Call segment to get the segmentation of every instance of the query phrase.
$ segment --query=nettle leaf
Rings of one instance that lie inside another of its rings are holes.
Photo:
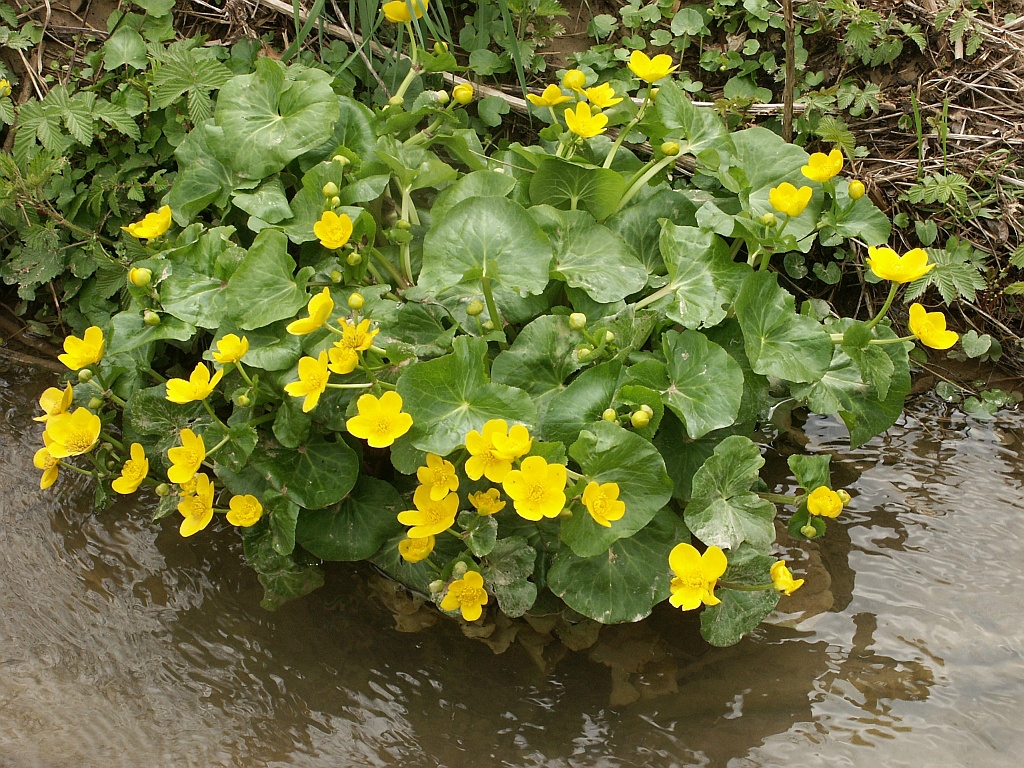
[[[403,409],[413,416],[413,426],[409,436],[413,446],[420,450],[444,456],[464,443],[466,435],[473,430],[481,430],[485,422],[492,419],[504,419],[510,423],[523,423],[531,427],[537,414],[531,396],[517,388],[489,382],[487,374],[487,342],[482,339],[459,336],[454,341],[452,354],[433,360],[412,365],[398,382],[397,388],[404,401]]]
[[[540,162],[530,184],[530,198],[533,205],[548,205],[561,210],[585,210],[600,222],[616,212],[626,186],[623,176],[616,171],[572,162],[561,158],[546,156]]]
[[[493,516],[487,515],[480,515],[474,512],[461,512],[458,518],[458,524],[464,531],[464,540],[467,546],[474,556],[481,557],[488,555],[493,549],[497,541],[498,525]]]
[[[774,519],[776,509],[774,504],[761,498],[750,490],[764,461],[757,446],[748,437],[736,435],[722,441],[693,477],[691,499],[685,510],[685,521],[691,532],[706,544],[734,550],[745,542],[758,549],[767,550],[775,540]]]
[[[688,328],[716,325],[725,318],[727,310],[737,294],[744,278],[752,270],[747,264],[734,261],[729,245],[718,235],[693,227],[684,227],[666,223],[661,233],[660,251],[666,263],[672,294],[666,309],[667,317]]]
[[[859,368],[840,346],[834,350],[830,366],[820,379],[812,384],[792,387],[793,397],[805,399],[811,411],[821,414],[839,413],[850,432],[851,447],[856,447],[891,427],[901,415],[905,398],[910,390],[908,344],[884,344],[879,346],[893,363],[893,373],[885,399],[880,399],[871,386],[863,381]],[[854,321],[844,318],[834,322],[830,327],[834,332],[844,332]],[[898,338],[888,327],[876,326],[875,332],[879,338],[885,340]]]
[[[548,239],[522,206],[504,198],[486,197],[464,200],[452,207],[444,218],[435,222],[423,241],[423,263],[417,286],[427,293],[439,294],[460,283],[470,284],[478,295],[482,295],[482,279],[490,280],[499,309],[503,311],[513,297],[542,293],[548,284],[553,253]]]
[[[310,441],[296,449],[286,449],[271,441],[261,441],[251,460],[252,465],[278,491],[285,494],[297,504],[306,509],[321,509],[341,501],[352,489],[359,474],[359,460],[356,454],[344,441],[328,442],[321,436],[314,436]]]
[[[150,92],[155,107],[162,109],[171,105],[187,92],[207,96],[211,90],[219,89],[232,78],[232,73],[228,68],[213,57],[212,53],[201,47],[187,50],[168,50],[164,62],[154,66],[152,73],[153,86]]]
[[[509,536],[498,541],[481,563],[481,572],[486,588],[493,592],[502,611],[511,618],[522,616],[533,605],[537,595],[537,585],[527,579],[533,574],[537,554],[535,549],[528,545],[526,538],[518,536]]]
[[[308,301],[304,286],[305,280],[298,281],[295,271],[295,262],[287,251],[287,238],[282,232],[275,230],[264,230],[257,235],[244,260],[231,277],[223,295],[229,320],[245,331],[264,327],[276,321],[292,318]]]
[[[563,390],[550,397],[537,430],[543,440],[560,442],[568,446],[575,442],[583,429],[589,428],[601,421],[602,412],[613,404],[622,368],[620,363],[612,361],[591,368],[583,372]]]
[[[773,611],[779,600],[779,593],[774,589],[751,591],[729,589],[720,586],[714,593],[721,601],[719,605],[708,607],[701,614],[701,634],[712,646],[725,647],[739,642],[743,635],[752,630]],[[770,568],[776,559],[743,544],[738,550],[729,553],[729,565],[721,581],[744,586],[759,586],[771,583]]]
[[[254,74],[236,76],[222,86],[217,102],[215,118],[219,132],[218,145],[223,148],[229,165],[247,178],[262,179],[284,168],[289,162],[303,153],[317,148],[330,138],[339,115],[338,99],[331,88],[332,76],[326,72],[297,65],[287,67],[271,58],[258,58]]]
[[[582,366],[575,353],[576,346],[584,340],[583,333],[570,329],[567,316],[562,315],[543,315],[525,327],[516,338],[510,348],[498,354],[491,367],[492,381],[516,387],[530,393],[540,409],[555,394],[565,389],[564,381]]]
[[[561,211],[546,205],[532,207],[529,213],[549,237],[554,248],[555,262],[553,271],[571,287],[583,289],[595,302],[607,304],[618,301],[642,289],[647,283],[647,272],[643,265],[630,253],[624,242],[607,228],[597,223],[592,215],[584,211]]]
[[[668,566],[668,554],[676,543],[688,540],[688,533],[676,513],[663,508],[643,529],[631,537],[619,539],[604,553],[582,559],[566,546],[559,550],[547,574],[548,587],[572,609],[603,624],[640,621],[651,613],[653,606],[669,597],[672,574]]]
[[[649,275],[661,275],[665,270],[665,264],[661,254],[660,239],[662,235],[662,225],[659,219],[666,219],[677,224],[691,226],[696,225],[696,206],[678,190],[663,189],[640,202],[623,209],[606,220],[605,225],[619,236],[626,246],[644,265]]]
[[[796,314],[794,297],[778,285],[777,276],[769,272],[748,273],[735,300],[736,317],[743,332],[747,357],[754,372],[795,382],[810,382],[819,380],[828,369],[833,347],[830,337],[821,324],[812,318]]]
[[[579,439],[569,448],[569,455],[578,464],[586,482],[615,483],[619,485],[619,500],[626,504],[625,515],[607,528],[598,524],[583,506],[577,506],[571,519],[562,523],[561,538],[577,556],[586,558],[605,552],[614,541],[631,536],[646,526],[671,497],[672,484],[667,474],[661,454],[645,439],[615,424],[600,422],[581,433]]]
[[[921,296],[929,286],[934,285],[939,290],[944,302],[948,305],[961,298],[973,303],[977,291],[985,289],[985,254],[974,249],[969,242],[950,237],[944,249],[927,248],[930,260],[937,265],[923,277],[910,284],[904,296],[904,302],[908,302]]]
[[[713,430],[729,426],[734,423],[742,401],[743,389],[743,374],[739,364],[722,348],[697,331],[667,331],[662,338],[662,347],[666,363],[655,360],[642,361],[630,367],[626,372],[630,379],[661,393],[664,404],[685,422],[688,435],[695,440]]]
[[[787,458],[787,462],[799,485],[809,493],[819,487],[824,486],[831,488],[831,481],[829,465],[831,456],[827,454],[819,455],[811,455],[793,454]]]
[[[400,494],[388,482],[362,475],[348,496],[338,504],[320,510],[304,510],[299,517],[295,535],[299,544],[319,559],[330,561],[355,561],[370,558],[391,538],[405,532],[405,527],[398,523],[397,516],[407,505]]]

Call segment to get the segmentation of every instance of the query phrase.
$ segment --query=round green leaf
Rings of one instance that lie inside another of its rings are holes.
[[[511,347],[497,355],[491,369],[492,381],[517,387],[531,394],[539,405],[556,393],[564,389],[564,381],[581,366],[575,353],[576,346],[584,340],[581,332],[570,329],[566,315],[543,315],[525,327],[516,338]]]
[[[585,210],[601,221],[615,212],[625,190],[625,182],[621,174],[613,170],[580,164],[556,157],[545,156],[541,161],[530,183],[531,202],[535,205],[549,205],[564,210]]]
[[[583,372],[566,388],[550,398],[538,431],[544,440],[561,442],[569,446],[576,441],[584,428],[588,428],[600,421],[603,411],[612,405],[619,381],[621,365],[614,361],[596,366]]]
[[[295,535],[298,543],[315,556],[326,561],[354,561],[370,558],[388,539],[406,530],[397,520],[397,516],[406,506],[401,496],[389,483],[365,475],[360,477],[350,494],[337,505],[321,510],[304,510],[299,517]]]
[[[351,491],[359,474],[359,460],[353,450],[343,441],[329,442],[318,435],[297,449],[284,448],[271,441],[263,441],[253,454],[251,463],[273,487],[307,510],[323,508],[340,501]]]
[[[287,251],[287,238],[282,232],[275,230],[265,230],[257,235],[244,260],[231,277],[223,295],[228,316],[237,326],[246,331],[264,327],[276,321],[293,318],[308,300],[305,290],[296,282],[294,261]]]

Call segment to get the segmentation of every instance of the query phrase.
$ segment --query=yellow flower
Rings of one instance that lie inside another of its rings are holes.
[[[342,375],[350,373],[356,368],[359,362],[357,353],[351,348],[343,344],[343,342],[336,342],[328,352],[330,362],[327,368],[332,372]]]
[[[194,474],[189,480],[178,485],[178,496],[184,497],[195,493],[197,482],[197,478]]]
[[[326,286],[321,293],[311,297],[307,307],[309,316],[292,322],[286,328],[287,332],[294,335],[304,335],[312,332],[322,327],[327,321],[334,309],[334,303],[329,290]]]
[[[452,97],[458,104],[467,105],[473,101],[474,91],[474,86],[470,83],[460,83],[453,88]]]
[[[792,574],[786,565],[785,561],[780,560],[771,565],[770,574],[774,588],[781,593],[787,596],[791,595],[795,591],[804,584],[804,579],[794,580]]]
[[[543,518],[556,518],[565,506],[566,498],[564,491],[566,482],[566,467],[560,464],[549,464],[540,456],[530,456],[522,462],[521,469],[508,472],[502,484],[506,493],[513,501],[516,512],[526,520],[537,521]]]
[[[339,215],[330,210],[324,212],[319,220],[313,226],[314,233],[319,239],[322,246],[329,249],[336,249],[345,245],[353,233],[353,222],[345,212]]]
[[[73,335],[65,338],[63,346],[66,354],[59,355],[58,359],[71,370],[78,370],[97,363],[102,359],[105,348],[105,344],[102,332],[97,326],[87,328],[81,340]]]
[[[198,363],[187,381],[183,379],[173,378],[166,382],[166,399],[177,404],[185,404],[191,402],[204,400],[212,393],[224,374],[223,370],[217,370],[212,379],[208,367],[203,363]]]
[[[641,51],[635,50],[631,54],[628,66],[637,77],[649,83],[653,83],[665,77],[677,69],[672,63],[671,57],[665,54],[660,54],[651,59]]]
[[[561,81],[562,86],[574,91],[582,92],[586,83],[586,74],[577,69],[573,69],[566,72]]]
[[[394,0],[383,4],[382,9],[387,20],[394,23],[406,23],[411,22],[411,17],[409,7],[412,4],[416,18],[422,18],[423,14],[426,9],[428,4],[428,0],[409,0],[408,5],[406,0]]]
[[[481,491],[469,495],[468,500],[473,505],[476,510],[478,515],[485,516],[494,514],[501,510],[506,506],[506,502],[500,498],[500,493],[497,488],[492,488],[485,492]]]
[[[138,443],[132,443],[130,447],[130,457],[122,467],[121,476],[112,482],[112,489],[117,493],[127,495],[135,492],[139,487],[148,474],[149,463],[142,446]]]
[[[0,98],[7,97],[11,95],[12,91],[10,83],[6,78],[0,78]]]
[[[178,510],[184,518],[180,527],[180,534],[184,537],[189,537],[208,526],[213,516],[213,507],[214,487],[208,476],[204,472],[197,475],[196,492],[187,496],[178,504]]]
[[[616,97],[613,87],[607,83],[603,83],[586,89],[585,93],[591,104],[600,109],[605,109],[619,103],[623,100],[621,97]]]
[[[924,249],[916,248],[909,251],[901,257],[892,248],[870,246],[869,251],[869,256],[866,260],[867,265],[875,275],[881,279],[901,284],[911,282],[918,279],[928,273],[936,264],[928,262],[928,254]]]
[[[33,458],[33,463],[36,468],[44,471],[40,479],[40,489],[45,490],[52,486],[58,477],[59,467],[59,460],[55,457],[51,455],[48,449],[52,441],[44,431],[43,437],[45,445],[36,452]]]
[[[379,399],[371,394],[363,394],[357,401],[358,415],[347,420],[346,427],[350,433],[356,437],[367,440],[371,447],[378,448],[390,446],[396,439],[408,432],[414,422],[410,414],[401,411],[403,403],[400,395],[393,391],[385,391]]]
[[[434,501],[441,501],[449,492],[458,490],[459,480],[453,464],[437,455],[428,452],[426,459],[427,465],[417,469],[417,478],[424,486],[429,488],[430,498]]]
[[[526,427],[520,424],[511,426],[506,436],[504,430],[493,432],[492,439],[495,451],[501,456],[510,460],[514,460],[526,455],[530,452],[533,440]]]
[[[798,189],[788,182],[783,182],[778,187],[774,187],[769,190],[769,202],[775,210],[795,218],[802,213],[811,199],[813,192],[809,186],[803,186]]]
[[[399,542],[398,548],[401,556],[404,560],[410,563],[417,563],[427,558],[433,550],[436,540],[435,536],[432,535],[420,538],[407,538]]]
[[[488,602],[488,596],[483,587],[484,582],[482,576],[476,571],[468,570],[462,579],[457,580],[450,585],[446,594],[441,603],[441,608],[446,611],[460,610],[463,619],[467,621],[476,621],[482,614],[482,606]]]
[[[540,96],[533,94],[527,94],[527,99],[534,105],[540,107],[552,107],[571,100],[571,96],[565,96],[559,87],[554,84],[550,84],[545,89]]]
[[[165,205],[156,212],[149,213],[141,220],[120,228],[134,237],[141,239],[152,239],[163,235],[170,227],[172,218],[170,206]]]
[[[857,179],[850,181],[848,188],[848,192],[850,199],[856,201],[865,195],[865,184]]]
[[[248,338],[244,336],[240,338],[235,334],[227,334],[218,341],[217,347],[217,351],[212,353],[214,360],[221,365],[240,362],[249,349]]]
[[[54,387],[47,388],[40,397],[39,404],[44,413],[42,416],[34,417],[34,421],[45,423],[52,417],[59,415],[68,411],[73,399],[73,391],[72,386],[69,381],[66,386],[65,390],[62,391]]]
[[[828,155],[818,152],[812,154],[807,165],[801,168],[802,174],[808,179],[821,183],[828,181],[840,173],[843,165],[843,153],[838,149],[832,149]]]
[[[605,527],[611,527],[611,522],[621,519],[625,511],[625,503],[618,500],[619,490],[617,483],[611,483],[599,484],[592,480],[586,487],[582,496],[582,501],[593,518],[597,523]]]
[[[194,477],[206,456],[205,444],[201,435],[196,435],[191,429],[187,428],[181,431],[180,436],[182,445],[168,449],[168,458],[172,465],[168,470],[167,475],[170,481],[184,486]]]
[[[432,499],[430,486],[422,485],[415,490],[413,501],[416,509],[404,511],[398,514],[398,520],[402,525],[414,526],[408,531],[409,538],[423,538],[444,532],[454,524],[459,506],[459,496],[455,493],[449,493],[439,500]]]
[[[474,429],[467,435],[465,444],[470,456],[465,465],[466,475],[473,480],[479,480],[483,475],[492,482],[501,483],[511,469],[513,456],[503,454],[496,450],[494,439],[496,435],[507,436],[508,426],[506,421],[492,419],[484,424],[482,434]]]
[[[308,356],[302,357],[298,363],[298,371],[299,381],[287,384],[283,387],[286,393],[294,397],[305,397],[302,408],[304,413],[311,411],[318,403],[320,397],[326,390],[329,378],[327,351],[321,351],[316,359]]]
[[[810,493],[807,498],[807,504],[808,512],[812,515],[833,518],[837,517],[843,509],[843,503],[841,498],[837,493],[826,486],[819,486]]]
[[[943,350],[948,349],[956,343],[959,337],[957,333],[946,329],[946,318],[942,312],[927,312],[921,304],[913,303],[910,308],[909,315],[909,325],[911,333],[916,337],[926,346],[934,349]]]
[[[100,418],[85,408],[78,408],[72,413],[64,413],[53,417],[48,420],[45,433],[52,441],[48,447],[49,454],[58,459],[89,453],[97,442],[102,426]]]
[[[259,521],[263,514],[263,507],[257,498],[252,495],[234,495],[229,502],[229,510],[226,516],[228,522],[232,525],[239,527],[250,527]]]
[[[375,336],[379,333],[379,329],[370,330],[370,321],[367,317],[357,324],[351,322],[346,319],[341,319],[338,323],[342,326],[343,334],[341,344],[355,350],[363,351],[367,350],[372,346]]]
[[[590,138],[602,134],[605,130],[608,120],[607,116],[599,112],[592,116],[589,104],[580,101],[574,113],[572,109],[565,109],[564,115],[569,131],[585,138]]]
[[[681,543],[674,547],[669,556],[669,564],[675,575],[670,584],[671,593],[670,604],[685,611],[698,608],[702,604],[710,606],[717,605],[721,601],[713,594],[718,578],[724,574],[727,567],[727,558],[718,546],[709,546],[702,556],[691,544]]]

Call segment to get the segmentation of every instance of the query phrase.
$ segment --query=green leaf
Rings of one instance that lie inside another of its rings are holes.
[[[111,321],[111,330],[106,353],[108,357],[119,355],[155,341],[166,339],[181,341],[189,341],[195,333],[195,327],[172,317],[164,317],[158,326],[150,326],[144,323],[141,312],[128,310],[114,315]]]
[[[630,253],[624,242],[585,211],[561,211],[546,205],[532,207],[529,212],[551,240],[555,256],[554,273],[562,278],[569,286],[582,289],[596,302],[608,304],[618,301],[642,289],[647,281],[647,272],[643,265]]]
[[[661,234],[660,251],[667,266],[672,296],[665,313],[669,318],[689,329],[716,325],[725,318],[727,311],[737,294],[744,277],[752,271],[747,264],[734,262],[730,246],[719,235],[692,227],[681,227],[667,222]]]
[[[743,393],[743,374],[739,364],[722,348],[697,331],[667,331],[662,338],[662,347],[666,365],[654,360],[644,361],[628,368],[627,374],[631,380],[661,393],[665,405],[684,421],[689,436],[695,440],[713,430],[733,425],[739,410]]]
[[[537,554],[535,549],[527,544],[527,540],[519,536],[511,536],[498,541],[481,564],[481,573],[486,587],[495,594],[500,608],[507,616],[514,618],[523,615],[532,606],[537,594],[537,585],[527,580],[533,574]]]
[[[323,573],[314,566],[299,566],[291,556],[279,554],[275,549],[269,522],[262,521],[242,532],[244,549],[246,560],[257,573],[265,592],[261,605],[265,610],[274,610],[289,601],[303,596],[322,586],[324,582]]]
[[[214,456],[216,463],[225,465],[234,472],[239,472],[245,466],[257,443],[257,434],[255,429],[247,423],[236,424],[226,429],[223,425],[215,422],[204,431],[204,440],[208,450],[219,444],[222,440],[227,439],[225,443]]]
[[[287,251],[287,237],[277,230],[264,230],[257,235],[244,260],[231,277],[223,295],[229,317],[234,324],[246,331],[261,328],[279,320],[293,318],[299,310],[307,304],[308,298],[303,287],[296,283],[295,262]]]
[[[584,371],[563,390],[551,397],[538,428],[539,435],[546,441],[558,441],[568,446],[575,442],[583,429],[589,428],[600,421],[603,411],[612,405],[619,382],[621,366],[618,362],[607,362]]]
[[[519,388],[531,394],[538,408],[542,408],[550,397],[565,388],[564,381],[582,365],[575,354],[575,347],[584,340],[582,333],[571,329],[565,315],[543,315],[525,327],[519,334],[509,349],[499,353],[492,364],[491,373],[492,381]]]
[[[490,127],[496,127],[501,125],[502,121],[502,116],[508,113],[510,109],[509,104],[505,99],[499,96],[488,96],[477,102],[477,113],[483,123]]]
[[[176,0],[133,0],[134,4],[144,9],[148,15],[158,18],[167,14],[174,6]]]
[[[271,533],[271,543],[274,550],[281,555],[290,555],[295,549],[295,532],[300,508],[284,494],[274,490],[266,490],[263,495],[262,500],[267,516]]]
[[[232,202],[235,206],[248,213],[271,224],[280,222],[292,217],[293,213],[288,203],[283,184],[279,176],[275,175],[265,180],[253,190],[248,192],[237,192],[232,197]]]
[[[139,33],[126,25],[121,25],[107,40],[102,46],[104,57],[103,66],[107,71],[126,65],[136,70],[145,69],[148,65],[146,46],[145,41]]]
[[[300,399],[288,397],[284,399],[277,411],[272,427],[273,435],[284,448],[297,448],[308,440],[312,422],[311,416],[302,411]]]
[[[787,462],[797,481],[808,493],[821,486],[831,487],[831,480],[829,466],[831,457],[827,454],[819,455],[792,454],[787,458]]]
[[[718,138],[727,134],[728,130],[714,109],[695,107],[687,94],[672,81],[668,81],[660,86],[656,105],[658,114],[663,124],[672,131],[681,132],[687,143],[683,151],[695,154],[712,144]]]
[[[662,225],[659,219],[666,219],[679,225],[692,226],[696,224],[696,206],[678,190],[662,189],[653,195],[618,212],[605,221],[605,225],[620,237],[630,250],[644,265],[649,275],[664,274],[665,268],[659,242],[662,235]]]
[[[350,494],[338,504],[325,509],[315,510],[304,510],[299,518],[296,533],[297,542],[319,559],[330,561],[355,561],[370,558],[391,538],[404,532],[405,528],[397,520],[397,515],[406,507],[401,495],[388,483],[365,475],[360,477]]]
[[[862,380],[870,385],[874,393],[882,400],[886,398],[895,368],[888,354],[878,345],[873,345],[869,342],[874,339],[874,335],[866,323],[855,322],[848,327],[844,334],[842,345],[843,351],[853,360],[861,374]]]
[[[171,105],[186,93],[207,96],[211,90],[220,88],[233,77],[231,71],[201,48],[184,51],[168,51],[166,61],[154,68],[152,74],[152,87],[150,94],[155,106],[162,109]]]
[[[261,441],[259,448],[252,456],[251,463],[270,484],[305,509],[321,509],[341,501],[352,489],[359,474],[359,459],[353,450],[343,441],[329,442],[321,436],[314,436],[310,441],[296,449],[287,449],[269,441]]]
[[[743,591],[719,587],[714,594],[721,600],[720,604],[706,608],[701,615],[701,634],[711,645],[722,647],[733,645],[758,625],[773,611],[779,600],[779,593],[773,589],[754,591]],[[771,583],[770,568],[776,559],[744,546],[729,556],[729,566],[722,578],[725,582],[751,586]]]
[[[459,515],[458,524],[465,533],[464,542],[475,557],[482,557],[488,555],[493,549],[497,540],[498,524],[492,515],[479,515],[474,512],[464,512]]]
[[[822,242],[827,245],[838,245],[843,238],[856,238],[869,246],[878,246],[887,243],[891,232],[891,224],[888,217],[874,205],[870,198],[866,195],[855,201],[849,198],[848,190],[849,180],[837,178],[835,184],[838,214],[833,217],[831,210],[822,217]],[[837,239],[829,237],[833,232]]]
[[[207,329],[216,329],[224,322],[225,310],[224,295],[226,284],[218,278],[204,276],[182,265],[176,265],[170,275],[159,283],[160,302],[164,311],[183,322]]]
[[[219,137],[214,121],[210,120],[195,127],[175,149],[175,156],[178,166],[178,172],[170,191],[168,201],[177,223],[184,226],[191,222],[195,215],[212,204],[219,209],[227,208],[231,192],[246,184],[241,177],[224,163],[215,151]]]
[[[691,499],[685,510],[685,521],[691,532],[706,544],[734,550],[745,541],[756,549],[767,550],[775,540],[774,517],[777,508],[772,504],[749,490],[758,478],[758,472],[764,461],[757,446],[747,437],[736,435],[724,439],[693,477]]]
[[[224,150],[228,165],[248,178],[262,179],[284,168],[292,159],[323,144],[331,136],[339,114],[338,100],[331,87],[332,76],[326,72],[297,65],[287,67],[272,59],[265,57],[258,59],[254,74],[235,76],[221,88],[215,114],[218,144]]]
[[[204,411],[201,403],[192,403],[181,405],[166,400],[166,387],[162,384],[154,387],[136,390],[127,401],[124,413],[124,421],[126,429],[140,435],[155,435],[159,436],[170,435],[175,441],[181,430],[191,425],[196,418]]]
[[[293,368],[301,356],[301,346],[300,337],[289,334],[285,331],[286,321],[281,321],[263,328],[244,331],[239,328],[226,324],[221,326],[211,347],[215,348],[221,337],[230,333],[245,337],[249,342],[249,349],[245,356],[243,363],[247,368],[256,368],[268,371],[278,371]],[[212,360],[212,354],[207,358]]]
[[[511,298],[541,293],[548,284],[552,252],[548,239],[525,210],[517,204],[503,198],[486,197],[464,200],[451,208],[443,219],[436,221],[423,241],[423,263],[418,282],[419,288],[428,293],[440,293],[459,283],[469,283],[482,296],[481,279],[490,279],[499,309],[503,311]]]
[[[535,205],[547,204],[562,210],[574,210],[581,209],[587,211],[600,222],[615,212],[625,190],[625,182],[621,174],[613,170],[584,165],[559,158],[547,156],[541,161],[530,183],[531,202]]]
[[[769,272],[750,273],[744,280],[735,302],[736,317],[743,332],[746,353],[752,368],[756,373],[780,378],[793,382],[811,382],[820,379],[828,369],[832,354],[832,343],[829,335],[816,320],[796,314],[793,296],[778,285],[776,275]]]
[[[377,119],[371,110],[359,102],[347,96],[338,96],[339,116],[334,126],[333,133],[323,145],[309,155],[313,164],[332,157],[338,149],[351,160],[355,160],[369,158],[376,144],[377,138],[376,131]]]
[[[678,516],[665,508],[647,526],[630,538],[619,539],[604,553],[588,558],[580,558],[567,547],[558,550],[547,575],[548,587],[572,609],[603,624],[639,621],[649,615],[654,605],[669,597],[672,574],[668,566],[668,555],[675,544],[687,539],[688,535]]]
[[[619,520],[613,521],[610,528],[599,525],[583,506],[577,507],[572,517],[561,525],[561,538],[577,556],[585,558],[604,553],[613,542],[633,535],[647,525],[671,497],[672,484],[665,470],[665,465],[659,452],[647,440],[617,425],[601,421],[581,433],[579,439],[569,448],[569,454],[579,466],[586,482],[615,483],[619,486],[619,500],[625,503],[625,515]]]
[[[910,284],[904,296],[904,302],[908,302],[921,296],[930,285],[936,286],[947,306],[959,298],[974,302],[976,291],[985,289],[985,255],[975,249],[968,241],[950,237],[944,249],[927,248],[930,260],[937,265],[923,277]]]
[[[481,430],[485,422],[492,419],[502,419],[531,426],[536,416],[536,410],[530,395],[516,388],[489,382],[487,375],[487,343],[481,339],[459,336],[454,341],[452,354],[412,366],[398,381],[397,388],[403,399],[403,409],[413,417],[413,426],[410,435],[412,445],[421,450],[444,456],[464,443],[466,434],[473,430]]]
[[[517,184],[516,180],[511,174],[498,172],[493,170],[479,170],[467,174],[439,194],[431,210],[431,217],[436,220],[443,218],[453,206],[467,199],[481,197],[507,197]]]

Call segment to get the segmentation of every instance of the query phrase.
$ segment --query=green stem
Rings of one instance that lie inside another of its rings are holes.
[[[272,420],[276,419],[277,415],[277,410],[262,415],[262,416],[249,420],[248,424],[253,427],[254,427]]]
[[[379,395],[381,392],[381,383],[366,360],[365,356],[362,351],[357,350],[357,355],[360,365],[370,380],[373,391]]]
[[[375,248],[370,248],[369,252],[376,260],[382,264],[400,287],[407,287],[411,285],[411,281],[407,281],[393,264],[379,251]]]
[[[114,445],[117,449],[123,453],[127,453],[123,443],[122,443],[105,432],[101,431],[99,436],[104,440]]]
[[[636,194],[656,175],[665,167],[674,163],[677,156],[666,156],[657,162],[652,164],[643,174],[638,177],[635,176],[628,186],[620,201],[616,211],[621,210],[632,197]]]
[[[410,69],[396,93],[394,98],[404,99],[405,94],[412,82],[418,74],[418,49],[411,23],[406,22],[406,27],[410,40]]]
[[[489,316],[494,325],[496,330],[501,330],[503,326],[493,295],[491,284],[490,277],[485,275],[481,277],[482,288]],[[503,341],[498,344],[503,349],[507,349],[507,344]]]
[[[89,470],[83,469],[72,464],[66,463],[62,460],[58,460],[58,466],[80,474],[92,477],[99,477],[99,474]]]
[[[916,337],[912,334],[907,336],[890,339],[872,339],[868,341],[868,345],[882,345],[903,343],[907,341],[913,341]]]
[[[201,402],[206,410],[213,419],[221,426],[226,429],[228,428],[215,413],[205,397]]]
[[[350,383],[346,384],[328,383],[326,388],[343,389],[352,389],[369,388],[375,385],[372,383]]]
[[[573,480],[578,480],[582,479],[586,476],[566,468],[565,471],[568,477]]]
[[[869,330],[873,328],[887,313],[891,306],[900,287],[899,283],[891,282],[890,290],[885,302],[876,316],[870,320],[865,324],[865,328]]]
[[[241,377],[248,387],[253,388],[254,385],[241,363],[241,361],[236,361],[235,365]]]
[[[779,504],[792,505],[799,505],[802,496],[797,496],[765,492],[759,492],[757,495],[761,498],[768,501]]]
[[[207,458],[208,458],[218,451],[221,448],[230,440],[230,436],[226,435],[222,440],[211,449],[205,453]]]
[[[646,297],[640,300],[634,305],[634,309],[637,310],[656,302],[662,298],[671,294],[677,287],[674,283],[669,283]]]
[[[639,122],[642,118],[650,101],[650,96],[651,88],[649,87],[646,92],[642,103],[633,119],[621,130],[609,152],[603,164],[603,168],[610,168],[614,158],[625,137]]]

